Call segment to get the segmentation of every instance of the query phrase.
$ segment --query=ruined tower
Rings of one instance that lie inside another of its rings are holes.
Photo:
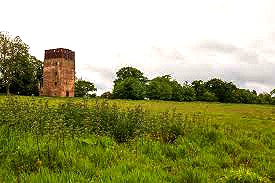
[[[45,96],[52,96],[73,97],[74,95],[75,70],[75,52],[72,51],[68,49],[60,48],[55,49],[45,50],[44,64],[43,69],[43,80],[42,87],[40,93],[40,95]]]

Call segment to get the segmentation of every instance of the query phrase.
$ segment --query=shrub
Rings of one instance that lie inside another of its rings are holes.
[[[219,182],[232,183],[267,183],[272,182],[266,177],[262,177],[257,174],[249,169],[247,169],[243,167],[240,168],[236,170],[230,170],[228,174],[227,174],[219,180]]]

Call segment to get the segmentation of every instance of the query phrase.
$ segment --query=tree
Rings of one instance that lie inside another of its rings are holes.
[[[183,98],[183,87],[175,80],[171,81],[170,80],[170,85],[172,89],[172,95],[171,100],[174,101],[181,101],[185,100]]]
[[[97,91],[97,90],[94,84],[91,82],[80,79],[77,79],[75,82],[75,96],[77,97],[90,96],[94,96],[96,95],[91,92]]]
[[[213,102],[218,100],[218,99],[215,95],[214,93],[207,91],[201,96],[200,100],[201,99],[203,101]]]
[[[125,67],[121,68],[118,72],[116,72],[117,79],[113,82],[116,82],[114,83],[122,81],[129,77],[134,78],[140,81],[145,83],[148,80],[141,71],[135,68],[131,67]]]
[[[101,96],[101,98],[104,98],[109,99],[113,98],[113,94],[111,92],[107,91],[108,92],[104,92]]]
[[[41,80],[42,76],[42,62],[33,57],[29,53],[29,46],[23,42],[19,36],[12,38],[8,33],[0,32],[0,70],[1,90],[5,89],[7,94],[14,93],[20,93],[25,95],[38,94],[38,86]]]
[[[16,93],[22,95],[39,95],[39,86],[41,82],[42,78],[43,66],[41,61],[30,55],[27,59],[17,60],[17,67],[21,68],[21,71],[19,72],[14,73],[14,77],[11,84],[10,89],[11,93]]]
[[[168,75],[164,75],[166,76],[157,77],[149,81],[149,83],[147,87],[147,92],[146,96],[150,99],[157,100],[171,100],[173,96],[173,89],[171,85],[171,77]],[[175,91],[177,86],[174,87]]]
[[[210,80],[205,83],[205,88],[206,86],[207,91],[214,93],[215,95],[218,99],[218,101],[223,102],[231,102],[232,98],[232,94],[233,90],[237,89],[237,88],[232,82],[228,83],[216,78]]]
[[[249,90],[243,89],[238,89],[240,88],[236,89],[232,92],[231,102],[236,103],[245,103],[249,104],[258,103],[258,98],[254,91],[250,92]]]
[[[258,95],[259,103],[262,104],[270,104],[272,102],[272,98],[270,94],[268,93],[262,93]]]
[[[191,83],[193,88],[194,88],[195,93],[197,101],[198,100],[202,100],[202,97],[207,90],[205,87],[205,85],[203,81],[201,80],[196,80]]]
[[[113,90],[113,98],[124,99],[143,100],[145,97],[145,83],[137,79],[132,77],[128,77],[116,83]]]
[[[7,34],[9,33],[0,32],[0,71],[1,75],[2,85],[6,90],[6,94],[10,94],[10,87],[12,79],[13,74],[13,70],[15,69],[13,56],[12,53],[13,44],[12,43],[12,38]]]
[[[131,67],[122,67],[117,73],[116,71],[117,78],[114,82],[113,95],[114,98],[127,99],[132,99],[137,100],[144,99],[145,95],[145,91],[147,78],[145,77],[144,76],[142,72],[135,68]]]
[[[182,87],[182,100],[185,101],[192,101],[196,100],[196,96],[195,89],[186,82]]]

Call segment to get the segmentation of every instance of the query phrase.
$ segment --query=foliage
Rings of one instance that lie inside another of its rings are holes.
[[[140,81],[141,82],[146,82],[147,80],[147,79],[141,71],[135,68],[131,67],[124,67],[122,68],[118,71],[116,73],[117,78],[114,82],[116,83],[124,80],[128,78],[134,78]]]
[[[144,99],[145,97],[145,86],[147,79],[148,78],[144,77],[142,72],[135,68],[129,67],[124,67],[119,70],[116,74],[117,74],[117,79],[113,82],[115,83],[113,91],[113,96],[114,98],[127,99],[132,99],[137,100]]]
[[[83,80],[81,79],[77,79],[75,82],[75,96],[78,97],[88,96],[92,96],[92,92],[96,91],[97,90],[95,86],[92,82]]]
[[[246,105],[210,103],[186,103],[151,101],[100,100],[81,98],[70,99],[62,98],[8,97],[1,96],[0,101],[0,182],[15,182],[19,179],[24,182],[134,182],[273,182],[275,177],[274,160],[275,153],[272,141],[274,137],[274,121],[273,106]]]
[[[146,94],[149,99],[158,100],[171,100],[173,95],[173,89],[171,85],[171,77],[168,75],[164,75],[166,76],[158,77],[157,77],[149,81],[149,83],[147,87],[147,91]],[[177,87],[174,87],[174,91],[176,88]]]
[[[200,95],[200,100],[204,101],[213,102],[218,100],[218,99],[215,95],[214,93],[207,91],[201,96]]]
[[[234,90],[237,88],[232,82],[228,83],[219,79],[215,78],[210,80],[205,83],[206,88],[208,91],[213,93],[217,97],[218,101],[223,102],[229,102],[231,98],[232,92]]]
[[[19,36],[12,38],[8,33],[0,32],[0,73],[1,87],[0,91],[5,88],[7,94],[13,93],[25,95],[31,95],[33,94],[38,95],[39,84],[42,78],[42,62],[38,60],[34,57],[30,55],[29,50],[29,46],[23,42]]]
[[[155,79],[150,80],[147,86],[147,88],[146,97],[150,99],[159,100],[163,100],[182,101],[191,101],[195,100],[195,92],[193,88],[186,83],[183,85],[179,84],[176,80],[172,80],[171,76],[169,75],[164,75],[164,76],[153,78]]]
[[[195,89],[187,83],[185,83],[182,87],[182,99],[180,100],[185,101],[194,101],[196,100],[196,96]]]
[[[221,179],[221,182],[232,183],[237,183],[241,182],[248,183],[271,183],[271,181],[266,177],[262,177],[255,173],[250,170],[243,167],[239,167],[241,168],[237,170],[230,170],[230,172],[226,176]]]
[[[112,93],[108,91],[109,92],[104,92],[101,96],[101,98],[110,99],[114,98],[113,97],[113,94]]]
[[[42,75],[43,69],[42,62],[34,57],[30,57],[26,60],[21,60],[20,63],[18,61],[17,63],[20,68],[21,71],[14,74],[15,76],[10,87],[11,94],[12,93],[13,93],[21,95],[34,95],[38,96],[39,94],[39,89],[40,83],[42,80]]]
[[[206,90],[204,82],[201,80],[196,80],[191,83],[193,88],[194,88],[197,100],[201,100],[202,95],[206,92],[208,91]]]
[[[272,100],[271,95],[268,93],[261,93],[260,95],[259,93],[258,99],[260,104],[270,104]]]
[[[113,97],[115,98],[124,99],[143,100],[145,96],[145,83],[142,82],[135,78],[131,77],[127,78],[122,81],[116,83],[113,90]]]
[[[257,95],[256,95],[248,90],[242,89],[235,89],[232,93],[231,99],[232,97],[231,101],[235,103],[244,103],[248,104],[257,103]]]

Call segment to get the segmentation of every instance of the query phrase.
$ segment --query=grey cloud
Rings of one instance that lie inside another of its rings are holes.
[[[224,73],[226,73],[225,76],[227,78],[231,78],[234,80],[235,80],[240,83],[251,82],[259,83],[269,85],[274,85],[275,81],[275,76],[273,73],[273,72],[275,69],[275,64],[270,63],[265,61],[263,61],[260,63],[255,65],[245,64],[241,65],[243,66],[233,66],[226,68],[225,67]]]
[[[92,65],[90,65],[86,64],[82,66],[81,69],[84,70],[92,72],[95,72],[100,73],[100,74],[103,78],[114,79],[115,73],[116,71],[110,68],[103,67],[99,67]]]
[[[258,53],[253,49],[241,48],[229,43],[225,43],[214,41],[206,41],[201,43],[197,46],[195,48],[196,51],[205,52],[214,52],[222,54],[229,54],[233,56],[241,62],[244,62],[252,64],[256,64],[260,62],[260,57]]]
[[[213,51],[225,53],[230,53],[237,52],[241,49],[231,44],[227,44],[219,42],[213,41],[206,41],[201,43],[195,48],[201,49],[207,51]]]
[[[181,83],[188,81],[190,82],[201,79],[205,81],[214,78],[219,78],[226,81],[235,83],[239,87],[244,88],[249,86],[253,87],[258,84],[258,86],[264,86],[267,88],[275,88],[275,76],[273,72],[275,71],[275,63],[270,62],[270,60],[275,59],[275,53],[270,53],[268,60],[262,58],[263,50],[259,48],[240,48],[231,44],[209,41],[201,43],[200,46],[195,47],[193,52],[184,55],[177,49],[172,48],[166,49],[167,48],[154,47],[148,51],[146,56],[153,60],[157,60],[157,65],[151,65],[145,64],[146,65],[141,64],[138,68],[150,79],[159,75],[171,74],[172,77]],[[103,68],[91,65],[84,65],[81,69],[91,72],[99,72],[102,79],[100,81],[96,81],[97,88],[105,91],[111,89],[114,81],[117,68]],[[224,59],[227,54],[231,55],[230,59],[237,59],[232,61],[232,63],[226,64],[215,65],[212,60],[212,56],[209,60],[208,53],[213,52],[220,54],[214,54],[215,59]],[[192,61],[197,59],[197,55],[201,58],[206,58],[195,62]],[[176,59],[184,60],[184,62],[175,62]],[[262,88],[248,88],[251,89],[255,89],[259,92]]]
[[[174,78],[182,83],[185,81],[190,81],[197,80],[201,79],[205,81],[215,77],[223,80],[230,81],[234,83],[239,87],[247,87],[251,83],[260,85],[265,86],[268,88],[275,87],[275,77],[274,73],[275,69],[275,63],[270,62],[262,57],[262,53],[260,50],[256,50],[252,51],[254,49],[248,48],[244,49],[231,45],[211,43],[200,47],[195,52],[190,55],[186,55],[190,58],[183,63],[177,63],[168,61],[159,65],[156,69],[158,73],[165,73],[169,74],[171,73]],[[211,60],[207,59],[208,54],[205,49],[209,50],[213,50],[222,54],[216,54],[217,59],[224,59],[224,55],[221,53],[228,54],[232,54],[232,59],[240,58],[236,61],[232,61],[232,64],[225,64],[215,65]],[[202,58],[207,58],[204,60],[196,63],[192,63],[191,61],[196,53],[201,55]],[[145,68],[146,72],[150,75],[154,75],[155,71],[153,71],[149,68]],[[268,58],[270,59],[275,58],[275,53]],[[259,90],[259,88],[249,88],[254,89]]]
[[[110,88],[111,87],[113,82],[115,78],[115,70],[114,70],[110,68],[103,67],[99,67],[92,65],[87,64],[80,66],[80,70],[83,70],[87,72],[91,72],[95,73],[95,72],[99,73],[101,78],[100,81],[94,80],[96,81],[94,81],[97,88],[97,89],[101,90],[105,90]]]

